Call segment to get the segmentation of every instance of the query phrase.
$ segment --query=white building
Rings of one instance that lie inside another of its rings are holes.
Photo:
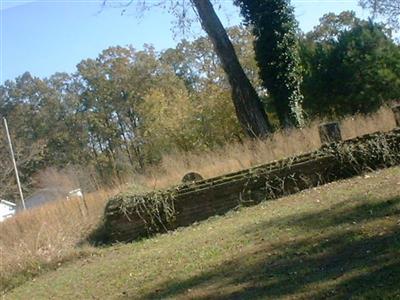
[[[0,222],[1,222],[7,218],[12,217],[16,212],[16,204],[12,202],[1,199],[0,200]]]
[[[72,198],[78,198],[82,199],[83,198],[83,194],[80,188],[77,189],[69,191],[67,197],[66,195],[67,200],[70,200]]]

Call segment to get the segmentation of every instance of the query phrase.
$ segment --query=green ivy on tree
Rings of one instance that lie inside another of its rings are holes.
[[[254,46],[260,74],[264,86],[268,91],[274,102],[275,106],[281,125],[285,127],[295,126],[299,127],[303,126],[304,121],[303,117],[302,102],[303,98],[300,88],[302,81],[302,72],[297,34],[297,23],[294,16],[293,10],[288,0],[235,0],[235,4],[239,6],[246,23],[246,25],[252,25],[255,38]]]

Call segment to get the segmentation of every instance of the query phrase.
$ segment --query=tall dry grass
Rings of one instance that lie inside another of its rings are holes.
[[[197,153],[176,153],[164,156],[160,165],[153,169],[148,171],[144,178],[141,178],[141,182],[149,187],[162,188],[179,183],[185,173],[193,171],[200,173],[203,177],[208,178],[251,167],[256,165],[315,150],[321,147],[318,130],[318,125],[329,120],[314,120],[307,128],[301,129],[283,130],[276,132],[267,140],[258,140],[254,141],[248,140],[243,143],[230,144],[213,151]],[[379,111],[368,116],[362,115],[358,115],[346,118],[340,121],[343,139],[349,139],[366,134],[378,131],[388,131],[392,129],[396,126],[392,110],[387,107],[382,107]]]
[[[109,191],[99,191],[85,196],[87,211],[80,199],[73,199],[69,201],[57,201],[22,213],[0,224],[0,232],[1,270],[0,277],[2,290],[10,288],[39,273],[44,269],[56,266],[64,261],[85,255],[93,254],[97,251],[88,245],[82,247],[81,243],[100,222],[106,201],[110,196],[127,187],[121,186]],[[144,175],[137,175],[132,179],[138,190],[160,188],[179,183],[182,177],[186,172],[195,171],[207,178],[219,175],[290,156],[314,150],[320,147],[318,132],[318,125],[321,121],[315,121],[308,127],[300,130],[296,129],[277,132],[266,141],[246,141],[242,143],[230,144],[216,150],[202,153],[178,153],[165,156],[160,165],[150,170]],[[377,131],[388,131],[395,127],[395,123],[392,111],[388,108],[382,108],[377,113],[367,117],[363,116],[356,116],[342,120],[341,125],[343,138],[347,139]]]
[[[85,197],[86,206],[80,198],[70,199],[69,201],[61,200],[52,202],[37,208],[18,213],[15,217],[7,219],[0,224],[0,233],[1,271],[0,275],[1,291],[41,272],[43,268],[55,266],[60,263],[78,256],[90,254],[94,250],[87,247],[75,247],[84,240],[91,231],[95,229],[101,219],[106,200],[117,191],[99,191]]]

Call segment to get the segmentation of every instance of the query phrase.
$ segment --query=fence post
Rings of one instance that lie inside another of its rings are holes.
[[[319,132],[321,144],[336,142],[338,142],[342,141],[342,139],[340,127],[338,122],[331,122],[327,123],[324,123],[320,125],[319,126]]]
[[[396,126],[399,127],[400,127],[400,104],[393,106],[392,109],[396,123]]]
[[[10,151],[15,173],[17,184],[23,209],[24,210],[26,210],[25,202],[21,185],[19,175],[17,166],[15,158],[14,151],[12,145],[11,139],[6,118],[3,118],[5,128],[8,142],[9,144]]]

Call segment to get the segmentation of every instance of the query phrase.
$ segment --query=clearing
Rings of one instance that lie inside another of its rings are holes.
[[[119,244],[94,250],[92,256],[60,265],[58,269],[44,274],[7,293],[4,299],[169,299],[258,299],[262,298],[309,299],[400,299],[400,168],[397,167],[326,185],[273,201],[267,201],[253,207],[245,208],[166,234],[128,244]]]

